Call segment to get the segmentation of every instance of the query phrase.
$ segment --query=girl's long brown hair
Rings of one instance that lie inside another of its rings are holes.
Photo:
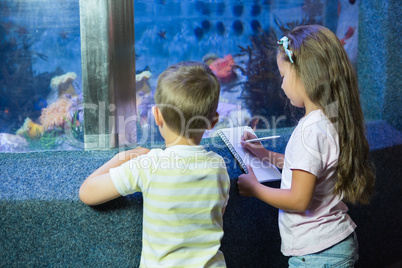
[[[294,62],[292,66],[301,80],[311,101],[321,108],[337,129],[339,136],[340,150],[337,168],[338,179],[334,188],[334,194],[343,195],[344,200],[351,203],[358,203],[367,204],[373,192],[375,177],[372,165],[369,160],[369,145],[365,136],[364,120],[359,98],[358,84],[356,74],[344,49],[336,35],[328,29],[319,25],[305,25],[297,27],[286,35],[289,39],[289,48],[293,53],[292,58]],[[289,58],[284,52],[283,47],[279,45],[279,52],[284,60],[290,62]]]

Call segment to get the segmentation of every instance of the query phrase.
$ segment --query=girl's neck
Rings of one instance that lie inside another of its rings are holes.
[[[311,101],[307,101],[306,103],[305,101],[305,113],[304,117],[305,117],[313,111],[320,109],[320,107],[316,105],[312,102]]]

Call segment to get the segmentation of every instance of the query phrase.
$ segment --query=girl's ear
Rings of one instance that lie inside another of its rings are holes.
[[[209,130],[213,128],[219,120],[219,113],[216,112],[215,118],[214,116],[212,123],[211,121],[211,126],[207,129]]]
[[[152,113],[154,117],[156,125],[158,126],[162,126],[163,124],[163,118],[161,113],[158,107],[157,106],[153,106],[152,109]]]

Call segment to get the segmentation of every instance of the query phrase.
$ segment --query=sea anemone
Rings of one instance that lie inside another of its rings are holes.
[[[16,134],[21,136],[25,136],[26,135],[31,138],[33,139],[38,138],[41,136],[44,131],[44,127],[38,124],[34,123],[31,119],[27,117],[24,122],[23,126],[21,126],[21,128],[17,130]]]
[[[50,85],[53,90],[53,91],[57,91],[59,97],[63,95],[64,94],[69,94],[73,96],[77,94],[72,84],[73,82],[77,77],[76,73],[72,72],[70,72],[63,75],[54,77],[51,81],[51,85]]]
[[[71,121],[72,117],[70,113],[70,110],[74,102],[70,99],[65,97],[60,97],[58,100],[42,110],[42,113],[39,119],[41,123],[46,130],[58,127],[64,128],[65,122],[67,120]]]
[[[223,59],[220,58],[212,62],[209,67],[211,68],[211,69],[216,75],[220,81],[225,83],[230,82],[237,78],[237,76],[233,69],[234,64],[235,66],[234,60],[231,54],[227,54]]]

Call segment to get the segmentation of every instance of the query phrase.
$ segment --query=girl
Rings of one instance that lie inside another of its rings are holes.
[[[254,137],[247,132],[243,136],[242,146],[261,159],[269,159],[271,163],[277,163],[279,169],[283,167],[282,174],[281,189],[272,188],[259,184],[250,166],[250,173],[241,175],[238,180],[239,192],[245,196],[253,196],[279,209],[279,227],[282,241],[281,250],[284,255],[290,256],[289,267],[346,267],[352,267],[358,258],[356,236],[354,232],[356,225],[347,214],[348,208],[342,201],[367,204],[374,188],[374,172],[368,159],[369,147],[364,134],[364,123],[360,102],[356,75],[345,51],[336,35],[326,28],[318,25],[298,26],[279,41],[277,63],[282,79],[282,88],[293,106],[305,108],[305,115],[299,122],[288,142],[284,155],[268,151],[259,143],[248,143],[243,141]]]

